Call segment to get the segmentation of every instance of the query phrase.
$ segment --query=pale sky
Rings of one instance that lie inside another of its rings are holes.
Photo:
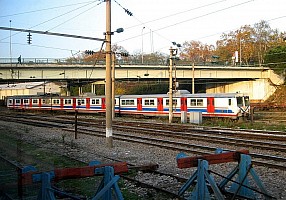
[[[182,0],[178,1],[164,0],[112,0],[112,30],[119,28],[124,28],[124,33],[115,33],[112,37],[112,43],[122,46],[131,53],[140,52],[149,53],[159,51],[164,53],[168,53],[173,41],[181,44],[186,41],[197,40],[203,43],[215,45],[215,42],[220,39],[221,34],[236,30],[245,25],[253,25],[263,20],[267,20],[273,30],[277,28],[280,32],[286,32],[286,15],[285,10],[286,4],[286,0],[206,0],[202,1],[194,0]],[[106,26],[105,16],[106,4],[101,0],[0,0],[0,27],[8,27],[35,30],[94,37],[103,39]],[[78,52],[82,52],[86,50],[92,50],[96,51],[100,49],[103,42],[36,34],[32,34],[32,45],[27,44],[27,33],[0,30],[0,58],[10,58],[10,48],[11,46],[12,57],[16,58],[20,55],[24,58],[63,58],[70,57]],[[124,9],[127,9],[134,14],[130,16],[125,13]]]

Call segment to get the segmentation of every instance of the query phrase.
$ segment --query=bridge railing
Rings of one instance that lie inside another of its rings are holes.
[[[87,61],[82,59],[70,58],[21,58],[21,64],[18,59],[19,58],[0,58],[0,64],[5,64],[3,65],[12,64],[18,64],[33,65],[42,64],[40,65],[47,64],[68,65],[105,65],[105,60],[93,60]],[[145,59],[143,63],[141,59],[135,59],[129,58],[127,59],[120,59],[116,60],[116,65],[154,65],[167,66],[169,65],[168,60],[169,59],[164,60],[162,59],[157,61],[149,60]],[[196,66],[231,66],[231,64],[229,63],[217,62],[203,62],[201,63],[195,63]],[[193,62],[181,60],[178,60],[174,63],[178,66],[191,66]],[[252,63],[252,65],[247,65],[250,66],[254,66],[256,65]],[[242,67],[248,66],[246,65],[242,65]]]
[[[19,58],[0,58],[0,64],[20,64],[61,64],[59,63],[68,64],[78,64],[83,62],[79,60],[73,60],[62,58],[21,58],[21,62],[17,59]]]

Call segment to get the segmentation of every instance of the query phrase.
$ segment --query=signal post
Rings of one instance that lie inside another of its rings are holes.
[[[169,64],[169,123],[172,123],[173,115],[173,61],[175,57],[177,54],[177,49],[172,49],[174,48],[170,47],[170,51]]]

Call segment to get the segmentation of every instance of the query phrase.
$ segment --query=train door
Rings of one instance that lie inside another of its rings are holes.
[[[32,108],[32,98],[30,98],[29,101],[29,107]]]
[[[76,109],[76,98],[73,98],[72,101],[72,105],[73,109]]]
[[[90,109],[90,98],[86,98],[86,109]]]
[[[42,99],[40,97],[38,100],[38,105],[40,109],[42,106]]]
[[[105,98],[102,98],[101,107],[102,109],[106,109]]]
[[[60,109],[63,109],[64,107],[64,99],[62,98],[60,98]]]
[[[163,111],[163,98],[157,98],[157,111]]]
[[[23,108],[24,108],[24,99],[22,97],[20,100],[20,107]]]
[[[142,111],[142,98],[137,98],[137,111]]]
[[[214,113],[215,111],[214,101],[214,97],[208,97],[207,100],[207,112],[210,113]]]
[[[186,97],[182,97],[181,100],[181,111],[187,111],[187,98]]]

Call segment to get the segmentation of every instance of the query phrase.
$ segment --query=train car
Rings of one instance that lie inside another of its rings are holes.
[[[183,111],[188,113],[193,112],[201,112],[203,117],[226,117],[235,119],[248,116],[250,112],[249,96],[238,93],[200,94],[191,94],[186,91],[179,91],[173,94],[173,113],[175,117],[179,117]],[[106,108],[105,100],[105,96],[90,95],[88,96],[13,96],[7,98],[7,107],[10,109],[19,109],[24,110],[28,109],[51,110],[60,110],[70,112],[74,112],[76,109],[78,112],[95,113],[104,113]],[[164,116],[168,116],[169,112],[169,94],[153,94],[151,95],[117,95],[115,98],[115,112],[120,114],[127,115]]]

